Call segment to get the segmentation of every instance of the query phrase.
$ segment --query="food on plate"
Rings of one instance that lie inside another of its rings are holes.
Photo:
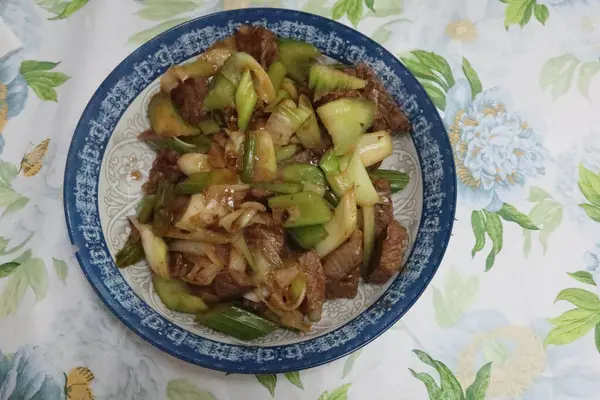
[[[382,285],[402,270],[407,244],[407,231],[393,216],[392,194],[405,189],[409,176],[401,172],[377,168],[393,152],[392,136],[410,133],[410,121],[366,63],[353,66],[327,63],[316,46],[278,36],[261,26],[241,26],[233,37],[222,40],[190,63],[171,67],[161,78],[160,91],[153,96],[148,105],[149,129],[138,138],[157,152],[136,216],[130,217],[131,235],[116,256],[116,266],[123,268],[145,260],[153,274],[153,285],[164,306],[173,311],[196,314],[197,322],[241,340],[254,340],[281,327],[307,332],[321,319],[325,300],[356,297],[360,280]]]

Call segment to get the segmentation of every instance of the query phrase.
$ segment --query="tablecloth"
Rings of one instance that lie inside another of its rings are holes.
[[[309,399],[329,400],[354,399],[600,399],[600,147],[600,1],[594,0],[227,0],[0,0],[0,400],[35,399]],[[414,307],[390,330],[357,353],[315,369],[278,375],[229,375],[196,367],[164,354],[135,336],[102,305],[80,270],[68,238],[63,212],[62,187],[66,156],[74,128],[88,100],[107,74],[136,47],[168,28],[195,17],[222,10],[257,6],[271,6],[299,9],[336,19],[365,33],[399,57],[424,86],[443,117],[454,153],[458,176],[458,207],[452,238],[440,270]]]

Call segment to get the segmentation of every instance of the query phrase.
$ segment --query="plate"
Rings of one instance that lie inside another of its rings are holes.
[[[112,312],[127,326],[150,343],[176,357],[204,367],[234,373],[274,373],[298,370],[324,364],[358,349],[385,331],[409,309],[429,283],[441,261],[449,240],[454,218],[456,197],[455,174],[451,147],[443,124],[435,108],[418,82],[398,60],[374,41],[346,26],[318,16],[290,10],[256,8],[213,14],[185,23],[162,34],[140,47],[111,72],[92,97],[77,126],[68,154],[64,185],[65,212],[71,241],[78,248],[77,257],[86,278]],[[411,135],[395,136],[394,153],[383,166],[408,172],[410,185],[393,197],[395,217],[408,228],[411,248],[405,270],[391,282],[383,286],[361,284],[356,299],[326,301],[323,318],[309,334],[299,334],[282,329],[252,343],[244,343],[195,324],[191,316],[166,310],[153,290],[148,267],[143,263],[121,270],[113,262],[114,255],[128,235],[126,217],[133,214],[154,156],[135,137],[149,126],[146,110],[149,99],[158,89],[158,78],[169,66],[184,62],[203,52],[213,43],[234,33],[237,26],[244,23],[263,25],[281,36],[313,43],[326,55],[348,65],[363,61],[369,64],[408,115],[414,131]]]

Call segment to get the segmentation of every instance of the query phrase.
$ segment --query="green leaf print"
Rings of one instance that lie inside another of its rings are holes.
[[[565,94],[569,89],[573,80],[576,67],[580,64],[580,60],[573,55],[568,53],[553,58],[547,61],[542,68],[540,76],[540,85],[542,90],[551,89],[551,93],[554,99]]]
[[[344,364],[342,375],[342,379],[346,378],[349,375],[353,368],[354,364],[356,360],[359,356],[362,351],[362,349],[357,351],[356,351],[346,358],[346,360]]]
[[[56,17],[48,18],[50,20],[54,20],[65,19],[67,18],[87,4],[89,0],[71,0]]]
[[[419,350],[413,350],[420,360],[436,369],[440,377],[440,385],[438,386],[433,377],[425,373],[418,373],[411,369],[409,369],[413,376],[425,384],[430,400],[484,400],[489,384],[490,377],[491,363],[485,364],[478,372],[474,381],[469,387],[466,392],[466,397],[460,384],[454,375],[445,364],[432,358],[427,354]]]
[[[589,86],[591,81],[594,76],[600,72],[600,61],[587,61],[582,64],[578,70],[577,86],[580,93],[585,97],[589,99]]]
[[[28,284],[32,289],[35,295],[36,303],[44,299],[47,293],[48,285],[48,273],[42,260],[37,258],[32,258],[22,265],[21,267],[24,271],[26,275]]]
[[[18,252],[21,249],[25,246],[32,236],[34,234],[30,234],[23,242],[18,245],[7,250],[6,248],[9,242],[6,238],[0,237],[0,256],[3,256]],[[28,254],[29,250],[28,252],[24,252],[22,256]],[[23,262],[24,261],[19,261],[19,263]]]
[[[568,275],[580,282],[586,284],[594,285],[595,286],[596,284],[591,273],[586,271],[578,271],[574,273],[568,273]]]
[[[600,312],[589,310],[576,308],[568,311],[556,318],[548,320],[555,326],[549,333],[544,342],[546,344],[563,345],[568,344],[582,337],[586,334],[600,322]]]
[[[20,267],[11,276],[8,282],[0,295],[0,320],[15,313],[18,309],[22,301],[28,286],[27,278],[24,272]]]
[[[7,207],[11,205],[13,203],[19,200],[22,196],[16,192],[10,187],[4,186],[0,186],[0,207]]]
[[[583,164],[580,164],[579,169],[579,176],[578,185],[580,190],[586,199],[591,203],[596,205],[600,205],[600,177],[596,174],[590,170],[586,168]]]
[[[587,310],[596,311],[600,311],[600,300],[596,294],[583,289],[573,288],[569,288],[561,291],[556,297],[555,302],[562,300],[567,301],[571,303],[579,308]]]
[[[299,372],[297,371],[293,371],[295,372],[288,372],[284,374],[285,378],[291,383],[300,389],[304,389],[300,376]]]
[[[595,205],[591,204],[580,204],[580,208],[581,206],[589,217],[593,220],[597,222],[600,222],[600,206]]]
[[[563,220],[563,206],[554,199],[544,190],[538,187],[531,187],[528,201],[536,203],[529,213],[529,218],[534,225],[540,228],[539,231],[538,241],[542,246],[544,255],[548,248],[548,241],[551,234],[556,230]],[[531,231],[524,228],[523,233],[525,237],[524,254],[527,257],[531,248]]]
[[[463,57],[462,68],[464,74],[468,81],[471,88],[472,98],[475,98],[476,95],[482,91],[482,85],[480,80],[477,74],[467,59]]]
[[[471,253],[473,259],[474,255],[483,249],[485,245],[485,235],[486,231],[485,224],[485,215],[483,211],[479,210],[473,210],[471,216],[471,223],[474,235],[475,235],[475,243]]]
[[[497,214],[485,211],[484,210],[486,218],[486,231],[492,242],[492,249],[486,259],[486,266],[485,270],[488,271],[493,267],[495,260],[496,255],[501,251],[503,244],[503,228],[502,223],[500,219]]]
[[[0,160],[0,186],[9,187],[12,181],[18,174],[18,170],[16,166],[10,163]]]
[[[184,379],[175,379],[169,381],[167,385],[166,395],[168,400],[216,400],[216,398],[209,392],[203,389],[200,389],[193,384],[188,381]]]
[[[12,274],[20,264],[16,262],[6,262],[8,263],[0,264],[0,279],[8,276]]]
[[[128,43],[133,44],[142,44],[153,38],[163,32],[173,27],[189,20],[189,18],[179,18],[164,22],[152,28],[139,32],[128,39]]]
[[[534,14],[537,20],[544,26],[549,17],[549,10],[547,6],[543,4],[535,4],[534,9]]]
[[[525,229],[534,230],[540,230],[536,225],[534,225],[530,218],[526,215],[517,210],[514,206],[504,203],[499,211],[496,213],[505,220],[510,222],[514,222],[518,224]]]
[[[57,101],[57,94],[54,88],[62,85],[70,78],[65,74],[58,72],[48,72],[59,64],[45,61],[38,61],[28,60],[21,63],[20,72],[23,77],[39,98],[44,101]]]
[[[63,283],[67,281],[66,280],[68,276],[68,266],[66,262],[62,260],[54,258],[53,259],[53,263],[55,272],[57,276]]]
[[[259,383],[265,387],[270,392],[271,396],[273,396],[274,397],[276,385],[277,385],[277,376],[274,374],[257,374],[255,376]]]
[[[21,196],[7,206],[0,217],[0,219],[4,217],[5,215],[9,215],[20,210],[26,206],[30,199],[26,197],[22,196]]]
[[[511,25],[519,25],[523,27],[529,22],[534,11],[534,7],[536,6],[536,0],[502,0],[507,6],[505,10],[505,17],[504,24],[507,30]],[[536,18],[540,19],[536,13]],[[544,19],[547,20],[548,16]]]
[[[491,367],[492,363],[491,362],[484,365],[478,372],[476,376],[475,380],[472,385],[467,388],[466,393],[466,400],[485,400],[486,393],[489,386]]]
[[[144,19],[158,21],[170,18],[182,13],[193,11],[202,6],[198,2],[186,0],[148,0],[144,3],[145,8],[137,12],[137,15]]]
[[[433,287],[433,294],[434,314],[436,321],[440,326],[445,328],[454,326],[465,313],[475,300],[477,296],[479,288],[479,279],[476,275],[466,279],[463,279],[455,268],[451,268],[448,272],[445,279],[444,294],[437,288]]]
[[[367,7],[369,9],[374,12],[376,12],[375,8],[374,7],[374,0],[365,0],[365,4]]]
[[[345,15],[348,8],[348,4],[347,0],[338,0],[334,5],[333,9],[332,10],[332,19],[337,20],[341,18]]]
[[[371,16],[380,18],[383,17],[390,17],[390,16],[402,14],[403,10],[403,0],[376,0],[373,5],[373,7],[370,7],[369,4],[372,0],[365,0],[365,4],[369,10],[366,16]]]
[[[345,384],[335,389],[330,392],[326,391],[320,396],[319,396],[318,400],[347,400],[347,392],[350,386],[350,384]]]
[[[346,14],[349,20],[355,28],[359,23],[363,16],[363,0],[346,0],[348,3]]]
[[[598,352],[600,353],[600,323],[595,326],[595,330],[594,334],[595,338],[595,345]]]
[[[53,14],[60,14],[64,9],[69,2],[68,0],[34,0],[37,5],[47,11]]]

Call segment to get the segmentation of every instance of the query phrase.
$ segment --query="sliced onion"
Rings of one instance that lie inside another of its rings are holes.
[[[262,204],[257,202],[253,202],[249,201],[250,202],[245,202],[240,205],[240,208],[245,208],[254,209],[260,212],[264,212],[266,211],[266,207]]]
[[[227,215],[219,220],[219,226],[220,226],[230,233],[236,231],[235,227],[233,225],[237,218],[243,214],[244,210],[243,209],[239,209]]]
[[[291,267],[283,268],[273,271],[273,277],[278,287],[282,289],[286,289],[292,282],[298,273],[299,271],[298,267],[293,266]]]
[[[229,270],[232,271],[243,273],[245,272],[247,264],[246,260],[241,252],[237,248],[233,247],[230,252],[229,263]]]
[[[254,209],[250,209],[246,208],[247,209],[240,209],[244,211],[243,212],[236,220],[233,224],[232,227],[235,231],[239,231],[243,229],[249,224],[251,220],[257,213],[258,212]]]
[[[174,251],[185,253],[197,255],[206,255],[205,249],[203,243],[186,240],[174,240],[169,243],[169,250]]]

